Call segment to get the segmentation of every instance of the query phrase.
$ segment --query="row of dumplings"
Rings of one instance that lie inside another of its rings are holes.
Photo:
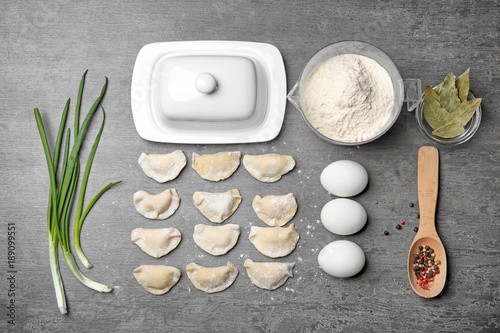
[[[198,289],[207,293],[213,293],[222,291],[231,286],[236,279],[239,272],[235,265],[231,263],[218,267],[204,267],[194,263],[190,263],[186,268],[187,275],[193,285]],[[262,262],[258,263],[248,259],[243,263],[248,276],[253,284],[262,289],[273,290],[278,288],[284,284],[289,277],[293,277],[293,271],[294,263],[272,263]],[[147,291],[155,295],[161,295],[166,293],[180,280],[181,272],[178,268],[172,266],[160,265],[142,265],[135,269],[133,273],[138,283]]]
[[[233,189],[224,193],[194,192],[193,199],[194,204],[202,214],[212,222],[217,223],[222,223],[234,213],[241,203],[242,198],[238,189]],[[270,195],[263,197],[256,195],[253,200],[252,206],[259,219],[270,226],[282,226],[289,222],[294,216],[297,210],[297,203],[293,192],[286,195]],[[158,194],[151,194],[142,190],[134,193],[133,198],[134,205],[138,213],[149,219],[165,219],[171,216],[178,208],[180,204],[180,199],[176,189],[168,189]]]
[[[240,150],[230,152],[221,152],[213,154],[200,155],[193,152],[192,159],[192,167],[202,178],[211,181],[220,181],[228,178],[236,171],[240,164],[241,154]],[[291,171],[295,167],[295,162],[292,156],[276,154],[265,154],[261,155],[245,155],[243,158],[243,164],[246,170],[256,179],[262,182],[276,182],[285,174]],[[184,168],[187,162],[184,154],[180,149],[168,154],[150,154],[142,153],[139,158],[138,163],[147,176],[161,183],[167,182],[176,178]]]
[[[285,256],[292,252],[298,240],[299,236],[292,223],[288,228],[276,227],[266,228],[252,227],[249,238],[260,252],[273,258]],[[221,226],[207,226],[199,223],[195,228],[193,237],[197,245],[208,253],[216,256],[225,254],[234,247],[239,237],[240,229],[237,224],[229,224]],[[232,263],[219,267],[204,267],[191,262],[186,268],[188,276],[194,286],[198,289],[208,293],[218,292],[227,289],[234,281],[239,272]],[[131,239],[145,252],[151,256],[158,258],[167,254],[176,248],[180,242],[182,237],[180,231],[175,228],[151,229],[136,228],[132,232]],[[253,284],[262,289],[274,290],[284,284],[289,277],[293,277],[293,271],[294,263],[256,263],[248,258],[244,263],[248,276]],[[161,265],[142,265],[134,270],[134,275],[138,283],[147,291],[156,295],[161,295],[167,292],[179,281],[181,273],[179,269],[174,267]]]
[[[289,227],[260,227],[252,226],[249,235],[249,239],[259,252],[271,258],[277,258],[286,256],[294,250],[299,239],[299,235],[292,223]],[[228,224],[220,226],[211,226],[202,224],[198,224],[194,228],[193,238],[196,244],[202,249],[211,255],[218,256],[228,253],[236,244],[240,235],[240,226],[236,224]],[[131,234],[131,240],[137,245],[146,253],[155,258],[159,258],[166,255],[175,249],[179,244],[182,238],[180,231],[174,228],[148,229],[140,228],[135,228]]]

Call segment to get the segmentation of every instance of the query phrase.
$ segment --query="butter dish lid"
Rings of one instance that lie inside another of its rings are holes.
[[[255,112],[257,93],[257,79],[254,65],[252,61],[245,57],[225,56],[182,56],[165,59],[158,74],[165,79],[160,81],[159,93],[160,109],[168,120],[218,121],[228,121],[248,119]]]
[[[286,105],[286,78],[283,60],[278,49],[270,44],[247,42],[217,41],[194,41],[192,42],[169,42],[148,44],[141,49],[137,57],[132,78],[131,97],[133,117],[136,128],[140,136],[147,140],[160,142],[205,144],[212,143],[237,143],[269,141],[275,138],[281,129]]]

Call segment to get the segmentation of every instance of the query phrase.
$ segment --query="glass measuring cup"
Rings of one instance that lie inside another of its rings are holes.
[[[304,68],[299,79],[287,96],[288,100],[300,111],[307,124],[319,137],[328,142],[339,145],[344,145],[348,146],[365,144],[378,138],[388,131],[396,121],[402,108],[403,102],[407,102],[407,107],[408,111],[413,111],[418,105],[421,98],[421,82],[417,79],[402,79],[397,68],[391,59],[382,51],[376,47],[368,43],[356,41],[343,41],[328,45],[316,53],[309,61]],[[386,123],[375,136],[363,141],[351,142],[343,142],[334,140],[320,133],[311,123],[308,119],[304,104],[304,93],[309,78],[316,68],[324,62],[340,54],[355,54],[365,56],[378,62],[388,73],[392,81],[394,92],[394,105],[389,118]]]

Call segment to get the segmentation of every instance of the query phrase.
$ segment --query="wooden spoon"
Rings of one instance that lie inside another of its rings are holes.
[[[447,271],[447,263],[445,249],[438,235],[435,225],[435,219],[438,189],[439,153],[437,149],[433,147],[421,147],[418,154],[418,196],[420,211],[420,223],[419,230],[412,243],[408,257],[408,275],[411,286],[417,295],[426,298],[431,298],[437,296],[444,289]],[[440,273],[434,276],[434,281],[424,285],[420,285],[413,270],[413,255],[419,252],[419,247],[424,245],[430,247],[434,250],[435,256],[441,263],[439,266]]]

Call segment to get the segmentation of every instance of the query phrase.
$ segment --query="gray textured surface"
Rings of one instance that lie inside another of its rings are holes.
[[[136,1],[24,2],[4,1],[0,13],[0,171],[0,222],[16,222],[16,327],[8,327],[5,307],[8,303],[6,225],[0,231],[0,330],[49,331],[151,331],[159,330],[240,332],[419,331],[464,332],[499,331],[499,190],[500,152],[498,90],[500,84],[499,43],[500,6],[497,1],[357,1],[276,1],[271,4],[260,1]],[[362,147],[336,147],[322,141],[309,130],[298,112],[288,103],[283,129],[276,140],[267,143],[220,146],[158,144],[144,141],[136,134],[130,108],[130,82],[136,54],[144,44],[164,40],[242,40],[274,43],[285,58],[289,88],[294,84],[307,60],[320,48],[334,41],[353,39],[371,42],[392,57],[404,78],[420,78],[424,84],[437,84],[450,70],[458,74],[470,66],[473,93],[483,98],[483,122],[472,141],[453,148],[441,148],[440,191],[437,215],[438,230],[445,243],[449,261],[449,275],[443,295],[430,301],[417,297],[409,287],[404,262],[418,222],[413,216],[419,209],[408,207],[409,202],[417,202],[416,169],[418,147],[429,144],[418,131],[413,115],[403,110],[394,128],[380,139]],[[104,104],[108,113],[103,137],[95,161],[87,193],[94,193],[108,181],[124,180],[100,200],[83,226],[82,246],[96,268],[84,272],[89,276],[116,287],[112,294],[97,294],[78,283],[62,263],[62,271],[70,313],[64,317],[58,313],[49,269],[45,215],[47,199],[48,177],[32,111],[34,106],[41,109],[50,137],[54,138],[63,104],[68,96],[75,100],[80,75],[89,67],[84,106],[88,107],[101,86],[104,74],[111,80]],[[317,251],[329,242],[344,238],[328,233],[318,221],[321,208],[331,198],[319,184],[319,173],[328,163],[341,159],[352,159],[364,165],[370,174],[370,188],[355,199],[364,205],[369,215],[369,225],[361,232],[348,238],[363,247],[368,261],[363,273],[351,279],[339,280],[323,274],[316,262]],[[282,261],[295,261],[295,277],[273,293],[252,286],[243,267],[244,259],[265,260],[248,241],[250,225],[260,225],[251,208],[253,195],[295,192],[300,208],[293,221],[301,236],[297,249]],[[241,166],[231,179],[215,184],[203,180],[188,166],[177,179],[163,186],[144,176],[136,163],[140,152],[168,152],[181,148],[190,158],[191,152],[208,153],[224,150],[240,150],[245,154],[276,152],[294,155],[298,167],[277,183],[266,185],[255,181]],[[192,204],[191,195],[196,190],[223,191],[239,187],[244,202],[229,221],[240,225],[243,231],[237,246],[224,257],[212,257],[196,247],[191,237],[194,224],[207,222]],[[174,217],[162,222],[149,221],[136,213],[132,204],[132,194],[139,189],[157,191],[170,187],[178,188],[182,203]],[[210,267],[232,261],[241,272],[233,286],[222,293],[207,295],[193,288],[185,273],[185,266],[193,261]],[[176,251],[161,259],[150,258],[128,239],[134,227],[177,226],[185,236]],[[166,263],[182,269],[182,280],[167,294],[158,298],[147,293],[135,282],[131,271],[140,264]],[[400,232],[393,228],[402,219],[408,223]],[[392,232],[384,239],[380,229]]]

